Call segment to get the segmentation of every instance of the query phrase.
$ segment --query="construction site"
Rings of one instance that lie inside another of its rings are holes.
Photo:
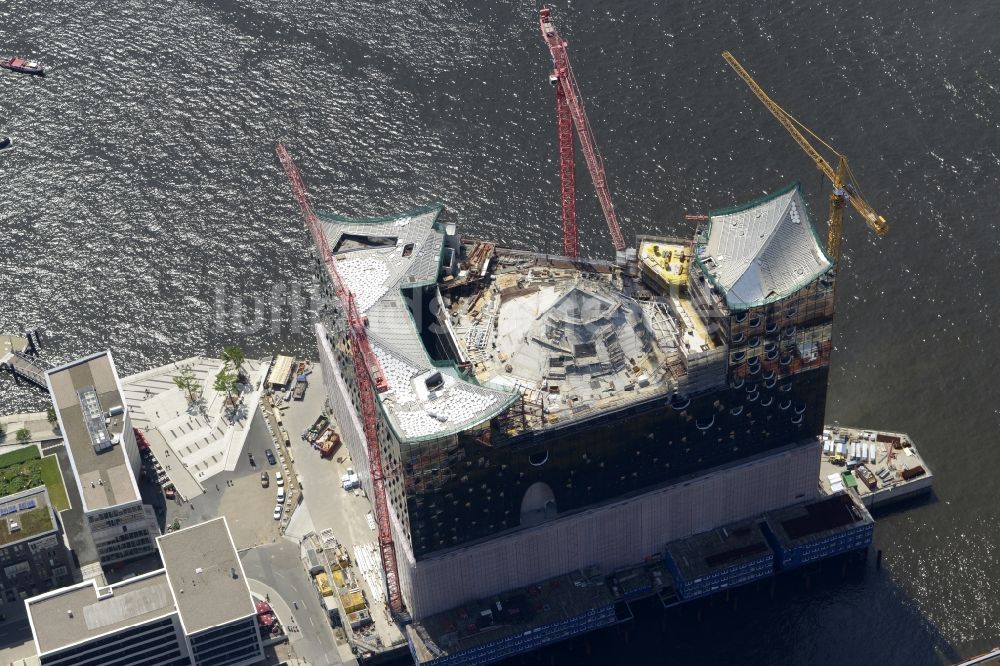
[[[455,215],[437,203],[378,218],[352,218],[312,210],[301,175],[283,144],[276,149],[312,235],[323,302],[315,330],[327,406],[371,506],[378,539],[376,598],[404,633],[417,663],[486,663],[629,618],[628,600],[656,594],[668,606],[830,556],[868,548],[874,523],[863,505],[843,490],[821,495],[818,485],[843,214],[848,204],[881,236],[886,222],[862,198],[844,157],[834,151],[836,168],[814,149],[795,120],[770,99],[729,52],[722,55],[833,184],[826,243],[821,242],[797,182],[756,200],[686,219],[695,229],[690,237],[639,235],[630,247],[621,232],[582,97],[548,7],[541,9],[539,26],[552,58],[560,159],[563,254],[546,256],[462,236]],[[579,258],[575,200],[575,138],[580,146],[614,244],[615,261]]]

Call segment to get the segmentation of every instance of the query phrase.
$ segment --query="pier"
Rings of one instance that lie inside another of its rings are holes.
[[[32,355],[39,346],[39,332],[35,330],[26,332],[25,336],[7,335],[0,335],[0,370],[4,370],[12,374],[16,381],[24,380],[40,388],[48,390],[44,374],[50,367]]]

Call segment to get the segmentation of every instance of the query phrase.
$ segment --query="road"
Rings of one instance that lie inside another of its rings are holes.
[[[282,538],[278,543],[256,547],[240,554],[247,577],[262,582],[276,591],[286,603],[292,615],[291,621],[279,613],[279,617],[285,625],[297,625],[301,631],[289,634],[291,645],[297,656],[315,666],[343,664],[338,654],[335,636],[326,619],[326,615],[320,603],[317,591],[310,581],[300,561],[298,546]]]

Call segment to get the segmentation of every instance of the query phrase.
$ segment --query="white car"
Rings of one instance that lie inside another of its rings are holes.
[[[283,508],[281,504],[277,504],[274,509],[273,516],[274,520],[280,520],[282,514]]]
[[[275,479],[276,485],[279,489],[284,486],[283,474],[279,471],[275,473]]]
[[[278,488],[277,493],[277,502],[282,505],[285,499],[285,489],[283,488]]]

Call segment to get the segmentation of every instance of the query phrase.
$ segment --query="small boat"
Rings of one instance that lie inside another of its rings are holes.
[[[5,136],[0,137],[0,152],[2,152],[12,148],[13,144],[11,137]]]
[[[44,76],[45,72],[44,67],[36,61],[31,61],[16,57],[0,58],[0,68],[8,69],[12,71],[34,75]]]

